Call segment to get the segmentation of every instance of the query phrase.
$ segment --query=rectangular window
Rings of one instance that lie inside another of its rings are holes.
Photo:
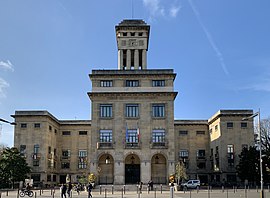
[[[47,177],[47,182],[50,182],[51,180],[51,175],[48,174]]]
[[[20,152],[23,156],[26,152],[26,145],[20,145]]]
[[[52,126],[49,125],[49,131],[53,130],[52,129]]]
[[[126,80],[126,87],[139,87],[139,81],[137,80]]]
[[[103,118],[108,118],[112,117],[112,105],[110,104],[101,104],[100,107],[100,117]]]
[[[51,154],[51,146],[48,146],[48,154]]]
[[[165,141],[165,130],[163,129],[154,129],[152,132],[152,142],[155,143],[164,143]]]
[[[138,117],[139,115],[139,108],[138,104],[127,104],[126,107],[126,117]]]
[[[85,150],[79,150],[78,156],[79,155],[78,167],[79,169],[83,169],[87,168],[87,151]]]
[[[100,82],[100,86],[103,87],[112,87],[113,85],[113,81],[111,80],[101,80]]]
[[[70,167],[70,163],[68,162],[62,162],[61,164],[61,168],[64,169],[69,169]]]
[[[188,158],[189,155],[188,150],[180,150],[179,153],[179,157],[184,158]]]
[[[66,149],[68,150],[62,150],[62,159],[68,159],[70,156],[71,155],[70,150]]]
[[[27,124],[25,123],[21,123],[20,127],[21,125],[21,128],[27,128]]]
[[[161,118],[165,116],[165,105],[163,104],[153,104],[152,107],[152,113],[153,117],[157,118]]]
[[[35,123],[34,126],[34,128],[40,128],[41,124],[40,126],[40,123]]]
[[[233,128],[233,122],[227,122],[227,128]]]
[[[138,137],[138,130],[136,129],[127,129],[126,134],[126,142],[129,143],[138,143],[139,138]]]
[[[205,131],[196,131],[196,134],[199,135],[205,135]]]
[[[212,134],[212,127],[209,131],[209,134]]]
[[[189,132],[185,130],[181,130],[180,132],[179,130],[179,135],[187,135],[188,133]]]
[[[241,122],[241,128],[247,128],[247,122]]]
[[[33,166],[39,166],[39,160],[33,160]]]
[[[62,135],[70,135],[72,133],[69,131],[62,131]]]
[[[100,130],[100,140],[98,141],[103,142],[112,142],[112,130],[108,129],[109,130]]]
[[[34,146],[34,154],[40,153],[39,152],[39,146],[40,145],[36,144]]]
[[[80,158],[81,157],[86,157],[87,155],[87,151],[85,150],[79,150],[78,154]]]
[[[152,80],[152,86],[155,87],[164,87],[165,85],[165,80]]]
[[[218,125],[215,125],[215,131],[219,130],[218,129]]]
[[[228,166],[234,166],[234,146],[232,145],[227,145],[227,152],[228,162]]]
[[[227,153],[234,153],[234,150],[233,145],[227,145]]]
[[[205,150],[201,149],[199,150],[197,150],[197,158],[202,159],[203,158],[204,160],[205,156]]]
[[[56,175],[53,175],[53,182],[56,182]]]
[[[87,135],[87,131],[79,131],[79,135]]]

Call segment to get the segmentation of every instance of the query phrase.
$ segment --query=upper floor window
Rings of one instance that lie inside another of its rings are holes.
[[[110,104],[101,104],[100,107],[100,117],[103,118],[108,118],[112,117],[112,105]]]
[[[41,126],[41,124],[39,123],[35,123],[34,126],[34,128],[40,128]]]
[[[197,150],[197,157],[200,158],[205,158],[205,150],[201,149],[199,150]]]
[[[233,122],[227,122],[227,128],[233,128]]]
[[[79,150],[79,154],[78,152],[79,157],[86,157],[87,155],[87,151],[85,150]]]
[[[139,87],[139,81],[137,80],[126,80],[126,87]]]
[[[155,117],[165,117],[165,105],[163,104],[153,104],[152,107],[152,116]]]
[[[188,131],[186,130],[180,130],[179,133],[179,135],[187,135],[188,133]]]
[[[101,80],[100,82],[100,86],[103,87],[112,87],[113,85],[113,81],[111,80]]]
[[[131,32],[130,34],[131,36],[135,36],[135,32]]]
[[[129,143],[138,143],[139,141],[139,136],[138,129],[126,129],[126,142]]]
[[[165,142],[165,130],[163,129],[154,129],[152,132],[152,142],[157,143]]]
[[[20,152],[21,154],[25,154],[26,152],[26,145],[20,145]]]
[[[139,32],[138,35],[139,36],[143,36],[143,32]]]
[[[69,131],[62,131],[62,135],[70,135],[72,133]]]
[[[179,153],[179,157],[184,158],[188,158],[189,155],[188,150],[180,150]]]
[[[62,150],[62,158],[66,158],[70,157],[71,153],[70,154],[70,150],[66,149],[68,150]]]
[[[155,87],[164,87],[165,85],[165,80],[153,80],[152,82],[152,86]]]
[[[27,124],[25,123],[21,123],[20,127],[21,125],[21,128],[27,128]]]
[[[123,36],[127,36],[127,32],[123,32]]]
[[[70,167],[70,163],[68,162],[62,162],[61,164],[61,168],[64,169],[69,169]]]
[[[215,131],[219,130],[218,129],[218,125],[215,125]]]
[[[247,128],[247,122],[241,122],[241,128]]]
[[[139,115],[139,105],[137,104],[127,104],[126,107],[126,117],[138,117]]]
[[[199,135],[205,135],[205,131],[196,131],[196,134]]]
[[[112,142],[112,130],[108,129],[101,129],[100,132],[100,136],[99,141],[102,142]]]
[[[34,152],[35,154],[39,153],[39,146],[40,145],[36,144],[34,146]]]
[[[87,135],[87,131],[79,131],[79,135]]]

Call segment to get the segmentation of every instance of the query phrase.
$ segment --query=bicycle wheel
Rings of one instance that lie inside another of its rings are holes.
[[[28,196],[31,197],[33,196],[33,191],[28,191]]]
[[[19,193],[20,197],[24,197],[25,196],[25,192],[24,191],[20,191]]]

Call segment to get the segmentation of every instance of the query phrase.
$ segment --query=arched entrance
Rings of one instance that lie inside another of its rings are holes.
[[[140,160],[138,156],[134,154],[131,154],[127,156],[125,160],[125,183],[128,184],[135,184],[139,182],[140,180]]]
[[[113,184],[114,180],[114,162],[113,157],[109,154],[103,154],[99,159],[98,167],[99,177],[99,183],[102,184]]]
[[[160,184],[166,184],[167,180],[167,169],[166,158],[161,154],[156,154],[152,157],[151,162],[151,176],[153,183]]]

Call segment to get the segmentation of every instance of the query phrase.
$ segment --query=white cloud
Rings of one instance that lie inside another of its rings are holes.
[[[170,16],[174,18],[176,17],[178,13],[181,8],[181,6],[172,6],[169,12],[170,12]]]
[[[0,78],[0,98],[2,98],[6,97],[5,92],[4,94],[4,89],[8,87],[9,87],[8,81],[7,83],[4,79]]]
[[[14,69],[12,64],[8,59],[6,62],[2,61],[0,61],[0,68],[2,68],[8,70],[14,71]]]
[[[150,21],[154,20],[159,17],[161,17],[170,18],[168,17],[174,18],[176,17],[181,7],[180,5],[176,5],[179,1],[177,0],[173,2],[169,0],[143,0],[143,3],[147,10],[148,8],[150,15]]]

